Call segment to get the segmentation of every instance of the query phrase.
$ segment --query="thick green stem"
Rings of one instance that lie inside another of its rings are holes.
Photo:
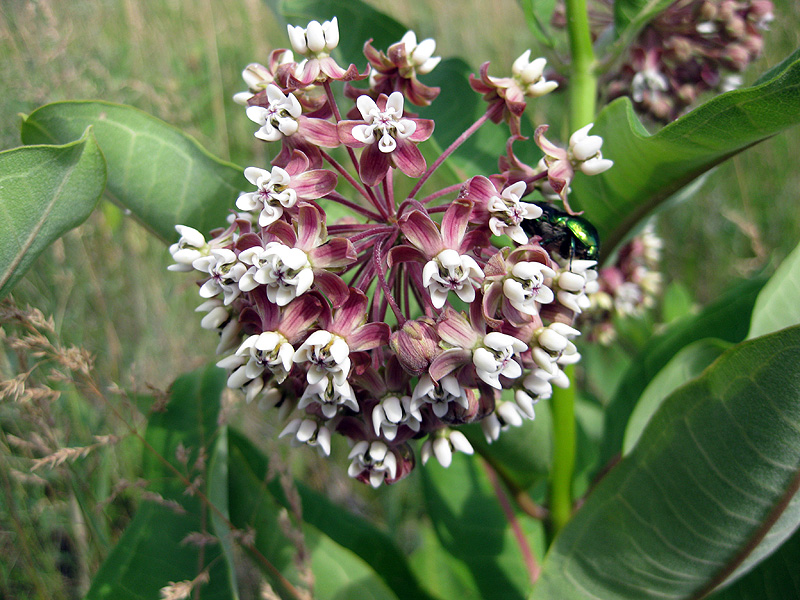
[[[550,403],[552,414],[554,438],[553,459],[550,484],[550,501],[549,506],[552,529],[552,535],[555,536],[571,518],[573,502],[572,493],[572,481],[575,462],[576,448],[576,432],[574,408],[575,400],[575,388],[573,383],[568,389],[555,388]],[[574,376],[574,367],[570,365],[564,369],[571,381]]]
[[[586,0],[566,0],[567,31],[569,39],[571,58],[570,89],[570,130],[574,131],[594,121],[597,92],[597,79],[595,73],[595,58],[590,31]]]

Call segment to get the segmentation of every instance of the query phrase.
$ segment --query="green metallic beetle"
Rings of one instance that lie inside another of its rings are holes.
[[[544,249],[557,251],[562,257],[570,260],[574,257],[580,259],[597,260],[599,255],[599,236],[595,227],[587,220],[579,216],[569,214],[544,203],[540,207],[544,213],[537,219],[523,221],[523,227],[529,235],[536,235],[542,238],[540,242]]]

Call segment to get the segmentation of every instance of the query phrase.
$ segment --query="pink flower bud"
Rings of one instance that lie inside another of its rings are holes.
[[[439,344],[440,340],[433,320],[426,317],[416,320],[406,321],[401,329],[393,333],[390,338],[390,346],[396,354],[401,365],[410,373],[417,376],[427,371],[429,364],[441,351]]]

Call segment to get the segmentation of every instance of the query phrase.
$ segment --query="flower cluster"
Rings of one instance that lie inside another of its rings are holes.
[[[763,45],[762,33],[773,19],[773,3],[769,0],[691,0],[674,3],[645,27],[631,47],[628,60],[607,83],[609,99],[624,95],[630,96],[638,109],[663,122],[674,120],[703,93],[710,90],[722,92],[737,88],[742,83],[738,74],[761,54]]]
[[[588,330],[587,337],[607,346],[616,339],[615,318],[640,317],[655,305],[655,300],[661,292],[663,285],[663,278],[659,268],[663,242],[655,233],[653,225],[649,223],[640,233],[620,248],[613,263],[600,269],[596,284],[589,287],[588,297],[590,304],[586,312],[582,314],[579,322],[584,329]]]
[[[439,91],[417,81],[437,65],[433,40],[418,42],[411,31],[384,53],[366,43],[367,70],[339,66],[331,55],[340,38],[336,19],[288,29],[292,48],[273,51],[268,66],[252,64],[243,73],[249,89],[235,96],[258,127],[255,136],[277,146],[270,168],[248,167],[243,176],[253,186],[239,196],[227,227],[205,235],[189,226],[176,226],[181,238],[171,247],[175,270],[200,272],[202,327],[220,332],[218,365],[228,371],[227,384],[286,421],[280,436],[329,454],[336,435],[351,442],[349,475],[373,486],[402,479],[415,467],[415,439],[423,462],[432,457],[447,467],[454,452],[472,453],[472,446],[457,425],[480,421],[487,439],[494,440],[502,429],[533,418],[535,402],[552,394],[552,386],[569,386],[564,367],[577,361],[575,316],[585,308],[596,277],[595,262],[564,252],[566,230],[548,229],[558,240],[536,232],[546,201],[540,192],[556,186],[565,200],[570,178],[602,172],[613,164],[600,156],[601,139],[581,129],[566,151],[537,135],[550,158],[535,169],[520,162],[510,148],[519,139],[519,120],[526,98],[542,96],[556,86],[543,78],[544,60],[520,56],[509,79],[490,78],[487,64],[472,84],[488,103],[485,115],[429,166],[417,145],[431,137],[435,123],[406,112],[405,103],[430,104]],[[497,173],[480,175],[420,194],[432,173],[480,124],[505,120],[512,132]],[[337,80],[346,86],[345,97],[354,102],[343,118],[331,87]]]

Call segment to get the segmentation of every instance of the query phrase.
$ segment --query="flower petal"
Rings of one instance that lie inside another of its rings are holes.
[[[299,122],[299,131],[305,139],[319,146],[330,148],[338,147],[342,143],[339,136],[337,125],[323,119],[300,117]]]
[[[460,348],[453,348],[443,352],[434,359],[431,364],[429,370],[429,375],[433,381],[438,381],[454,371],[456,369],[470,362],[471,358],[471,351]]]
[[[340,268],[348,265],[355,261],[357,257],[355,250],[351,241],[344,238],[331,238],[324,244],[315,248],[308,253],[309,259],[313,266],[317,268]]]
[[[449,308],[444,317],[437,325],[437,334],[447,343],[457,347],[470,349],[475,346],[478,340],[478,335],[469,322],[463,315]]]
[[[349,289],[346,283],[337,275],[323,269],[314,269],[314,281],[317,287],[328,299],[333,307],[336,308],[345,302],[349,295]]]
[[[409,177],[416,178],[421,176],[425,171],[427,167],[426,162],[419,149],[413,143],[406,139],[396,139],[396,149],[391,153],[392,161],[396,167]]]
[[[436,225],[430,217],[418,210],[414,210],[402,217],[399,222],[401,230],[408,240],[425,254],[428,259],[432,258],[438,254],[443,248],[442,237]]]
[[[390,155],[381,151],[378,145],[374,143],[365,147],[361,155],[359,163],[361,181],[369,186],[374,186],[381,182],[385,177],[390,167]]]
[[[337,175],[331,171],[320,169],[305,172],[297,176],[292,178],[291,188],[296,192],[299,199],[317,199],[323,197],[332,191],[336,187],[337,179]]]
[[[455,249],[459,248],[467,227],[472,209],[472,203],[466,200],[455,200],[448,208],[442,218],[441,231],[441,236],[445,247]]]
[[[385,323],[380,323],[375,322],[368,323],[354,330],[347,338],[348,344],[353,351],[359,351],[370,350],[388,344],[389,336],[391,332],[391,328]]]

